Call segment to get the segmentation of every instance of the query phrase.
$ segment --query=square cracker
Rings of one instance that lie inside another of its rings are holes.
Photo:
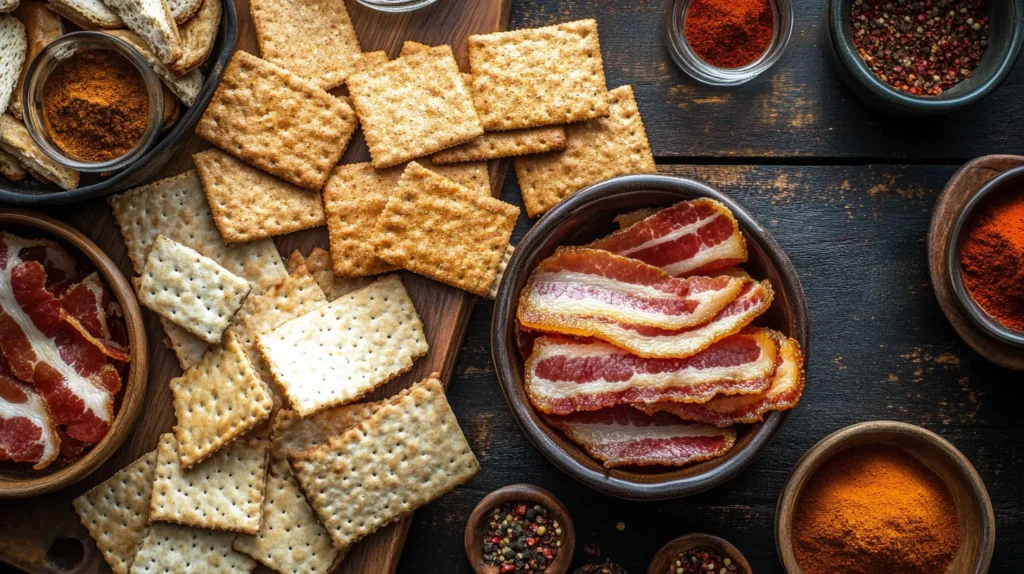
[[[656,172],[656,166],[631,86],[626,85],[609,92],[610,113],[608,117],[566,126],[568,145],[564,151],[514,159],[514,164],[528,215],[532,218],[542,214],[570,195],[596,183],[621,175]]]
[[[249,574],[258,565],[250,557],[232,550],[231,543],[237,534],[228,532],[219,532],[166,523],[155,522],[151,525],[133,562],[130,574],[186,574],[190,573],[217,574]]]
[[[428,170],[413,161],[406,169],[377,221],[377,234],[373,240],[377,256],[389,263],[485,297],[494,281],[501,258],[508,244],[519,212],[518,208],[491,197],[475,194],[453,182]]]
[[[370,417],[324,445],[302,452],[290,458],[295,478],[338,548],[347,548],[379,528],[401,518],[473,477],[479,471],[479,466],[446,399],[442,385],[435,379],[428,379],[396,395],[375,411]]]
[[[339,277],[334,274],[333,265],[330,253],[322,248],[316,247],[311,250],[308,256],[304,256],[296,250],[289,256],[286,264],[290,271],[304,265],[323,291],[328,301],[333,301],[344,295],[373,283],[374,277]]]
[[[208,347],[207,342],[193,334],[184,328],[161,316],[159,320],[165,332],[165,336],[163,340],[164,345],[175,353],[180,365],[183,370],[195,365],[204,355]]]
[[[357,126],[355,113],[347,104],[291,72],[240,50],[233,57],[213,98],[197,126],[196,133],[216,146],[252,165],[300,187],[319,191],[340,158]]]
[[[80,519],[115,574],[127,574],[138,549],[142,543],[149,520],[149,511],[157,452],[151,451],[73,501],[73,506]]]
[[[306,450],[325,444],[332,438],[339,436],[345,431],[370,417],[384,402],[373,402],[348,404],[323,410],[302,419],[297,412],[290,410],[280,410],[275,417],[273,427],[273,457],[278,460],[282,460]]]
[[[374,167],[381,168],[390,167],[467,141],[484,133],[450,46],[440,46],[421,53],[401,57],[384,65],[352,75],[347,82],[371,156]]]
[[[607,95],[596,20],[588,19],[551,26],[472,36],[468,37],[468,50],[473,82],[472,91],[475,106],[485,130],[492,131],[519,129],[574,122],[608,116]]]
[[[303,417],[328,407],[355,401],[381,384],[409,370],[415,359],[427,353],[428,347],[421,321],[398,275],[390,275],[284,324],[273,331],[257,336],[257,344],[277,383],[294,409]]]
[[[184,245],[159,235],[154,242],[137,284],[138,298],[140,303],[209,343],[218,343],[230,321],[250,291],[250,283],[222,267],[211,259]]]
[[[228,332],[221,344],[210,349],[198,363],[170,381],[176,420],[174,430],[182,467],[187,469],[209,456],[232,440],[248,431],[269,417],[273,402],[266,386],[255,372],[245,351],[238,342],[232,332]]]
[[[320,194],[291,184],[253,167],[218,149],[210,149],[193,155],[193,160],[200,176],[216,225],[226,243],[244,242],[275,236],[324,225],[324,211]]]
[[[193,527],[255,534],[260,529],[261,511],[264,498],[264,485],[270,446],[269,438],[241,438],[224,447],[205,460],[186,470],[181,467],[176,438],[172,433],[162,434],[157,447],[157,462],[149,515],[153,521],[172,522]]]
[[[482,161],[548,152],[564,149],[568,145],[565,130],[561,125],[536,128],[487,133],[466,143],[436,153],[431,157],[435,164],[454,164],[460,162]]]
[[[250,7],[261,54],[264,59],[307,79],[323,89],[330,89],[343,83],[347,77],[357,69],[362,53],[357,35],[343,0],[251,0]]]

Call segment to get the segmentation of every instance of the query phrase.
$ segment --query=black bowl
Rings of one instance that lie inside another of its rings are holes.
[[[853,43],[850,32],[849,17],[853,0],[827,0],[825,10],[824,43],[829,62],[840,78],[859,98],[872,107],[889,115],[906,116],[937,115],[962,109],[984,98],[994,91],[1014,66],[1024,37],[1024,22],[1019,0],[985,0],[990,22],[989,45],[971,78],[959,83],[939,96],[912,96],[897,90],[882,81],[867,67]]]
[[[639,500],[674,498],[694,494],[716,486],[736,476],[768,444],[787,416],[787,412],[771,412],[762,423],[742,426],[734,449],[723,457],[677,469],[641,469],[630,467],[607,469],[546,422],[530,403],[523,386],[524,362],[519,355],[515,340],[516,316],[519,294],[536,265],[560,246],[587,243],[617,228],[612,220],[614,216],[644,207],[664,207],[689,199],[709,197],[721,202],[732,210],[747,240],[750,261],[743,267],[757,279],[770,279],[776,294],[772,307],[756,323],[774,328],[797,340],[802,347],[806,358],[809,354],[809,318],[805,296],[795,269],[779,244],[753,217],[729,197],[702,184],[681,178],[655,175],[633,175],[608,180],[571,196],[542,217],[517,246],[505,273],[497,294],[491,333],[492,355],[504,395],[515,418],[532,443],[557,467],[579,481],[601,492],[623,498]]]
[[[81,173],[82,186],[72,190],[64,190],[53,184],[45,184],[28,177],[16,183],[5,179],[0,180],[0,203],[37,206],[67,204],[107,195],[140,185],[152,179],[156,174],[193,134],[198,123],[213,96],[235,47],[237,39],[237,16],[233,0],[223,0],[223,13],[219,32],[209,59],[203,67],[205,79],[193,105],[185,109],[181,116],[169,132],[162,134],[150,150],[112,176],[104,177],[98,174]]]

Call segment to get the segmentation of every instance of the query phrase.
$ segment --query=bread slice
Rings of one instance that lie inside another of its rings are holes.
[[[25,25],[27,40],[27,46],[25,58],[19,78],[12,94],[8,111],[16,118],[23,119],[22,112],[21,91],[30,62],[47,45],[61,36],[64,32],[63,20],[60,16],[51,10],[43,0],[23,0],[12,14]]]
[[[194,16],[199,10],[204,0],[168,0],[172,15],[177,24],[183,24]]]
[[[12,93],[20,75],[27,48],[27,38],[24,25],[16,17],[9,15],[1,15],[0,20],[0,113],[5,112],[9,105]]]
[[[167,0],[106,0],[107,5],[119,15],[127,27],[139,35],[157,57],[160,62],[166,65],[172,64],[182,56],[182,48],[179,33],[170,7]]]
[[[118,15],[104,4],[101,0],[49,0],[48,5],[51,10],[64,17],[79,26],[86,29],[119,29],[124,27],[124,23]]]

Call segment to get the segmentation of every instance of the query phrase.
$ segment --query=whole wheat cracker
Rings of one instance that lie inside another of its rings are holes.
[[[483,133],[471,99],[462,79],[450,46],[440,46],[423,52],[399,58],[379,67],[352,75],[347,82],[370,152],[373,165],[378,168],[390,167],[465,142]]]
[[[166,523],[155,522],[150,527],[132,564],[130,574],[188,574],[201,572],[205,574],[250,574],[257,563],[247,556],[233,550],[230,545],[237,534],[228,532],[219,532]]]
[[[7,111],[25,61],[28,47],[25,25],[15,16],[3,13],[0,17],[0,113]],[[12,11],[17,3],[11,6]]]
[[[201,5],[195,15],[179,26],[182,49],[182,55],[170,66],[173,72],[180,75],[185,74],[197,68],[205,62],[211,52],[218,33],[223,12],[222,0],[202,0]]]
[[[348,105],[288,70],[239,50],[235,53],[211,102],[197,126],[196,133],[222,149],[253,165],[300,187],[317,190],[321,188],[343,152],[357,126],[355,113]]]
[[[373,283],[374,277],[340,277],[335,275],[330,253],[322,248],[316,247],[311,250],[308,256],[304,256],[296,250],[288,257],[287,266],[290,271],[304,265],[326,295],[328,301],[333,301],[344,295]]]
[[[324,225],[324,210],[320,194],[291,184],[255,168],[218,149],[210,149],[193,155],[193,161],[200,176],[213,217],[225,242],[230,243],[245,242],[280,235]]]
[[[610,113],[608,117],[566,126],[568,144],[565,150],[515,159],[514,164],[528,215],[535,217],[545,212],[571,194],[604,180],[621,175],[656,172],[656,166],[631,86],[623,86],[609,92]]]
[[[179,98],[184,105],[189,106],[193,105],[203,83],[201,72],[196,68],[183,75],[172,70],[170,66],[162,62],[139,35],[129,30],[108,30],[104,32],[126,42],[139,52],[164,84]]]
[[[479,466],[446,399],[440,381],[428,379],[391,398],[368,418],[326,444],[292,456],[290,460],[294,474],[303,492],[338,548],[347,548],[383,526],[401,518],[475,476]]]
[[[470,65],[473,80],[472,93],[474,104],[485,129],[491,131],[519,129],[581,121],[608,115],[607,95],[596,20],[588,19],[539,28],[470,36],[467,41]]]
[[[481,161],[541,153],[565,149],[567,142],[565,130],[562,126],[550,126],[545,127],[487,133],[466,143],[436,153],[431,157],[435,164],[451,164],[461,162]]]
[[[30,173],[47,181],[55,183],[64,189],[68,190],[77,188],[79,184],[79,172],[58,164],[46,155],[38,146],[22,123],[7,113],[0,117],[0,149],[16,158]]]
[[[181,39],[168,0],[102,0],[106,5],[118,15],[128,29],[139,35],[161,63],[169,65],[182,56]]]
[[[389,263],[485,297],[495,279],[498,267],[509,240],[519,212],[518,208],[491,197],[472,193],[463,187],[412,162],[406,169],[377,221],[377,233],[372,240],[378,257]]]

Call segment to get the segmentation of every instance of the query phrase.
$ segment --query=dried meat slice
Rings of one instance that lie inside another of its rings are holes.
[[[626,227],[592,243],[588,247],[606,250],[624,256],[640,260],[662,269],[671,276],[706,274],[747,261],[746,243],[734,216],[726,206],[715,200],[702,198],[683,202],[661,210],[639,221],[626,217]]]
[[[15,462],[32,462],[36,470],[43,469],[55,460],[60,451],[60,443],[57,431],[42,399],[32,387],[15,379],[12,375],[5,360],[0,356],[0,460],[11,460]]]
[[[805,386],[805,376],[803,356],[798,342],[775,332],[780,342],[780,348],[777,368],[770,388],[765,392],[753,395],[726,397],[717,397],[706,403],[700,404],[689,404],[670,402],[662,402],[635,406],[646,413],[666,412],[686,420],[703,422],[724,427],[737,423],[755,423],[761,421],[765,413],[790,409],[798,404]]]
[[[112,300],[110,292],[100,279],[98,273],[93,272],[84,279],[68,288],[60,297],[60,302],[65,312],[63,319],[73,327],[88,341],[95,346],[106,356],[119,361],[126,362],[131,360],[127,346],[116,340],[114,334],[118,332],[120,325],[112,329],[111,323],[120,321],[120,310],[116,302]]]
[[[525,366],[525,389],[533,405],[543,413],[564,415],[577,411],[592,411],[619,404],[654,403],[661,401],[705,402],[717,395],[750,394],[763,392],[769,388],[776,365],[778,343],[767,329],[753,329],[722,340],[698,355],[684,359],[645,359],[603,342],[578,340],[562,336],[546,336],[536,340],[533,352]]]
[[[78,265],[74,258],[56,241],[48,239],[38,239],[32,240],[20,238],[22,246],[19,256],[22,261],[36,261],[43,265],[47,278],[47,287],[52,291],[60,291],[78,277]]]
[[[594,319],[670,329],[689,327],[707,322],[732,301],[742,289],[743,280],[730,277],[707,277],[675,278],[648,264],[600,250],[575,247],[561,248],[538,265],[520,296],[518,311],[519,320],[525,328],[579,335],[587,335],[587,327]]]
[[[547,421],[584,448],[590,455],[601,461],[607,469],[628,465],[647,466],[657,465],[682,466],[723,456],[734,446],[737,437],[735,429],[684,421],[664,413],[648,415],[625,405],[597,411],[576,413],[566,416],[547,416]]]

